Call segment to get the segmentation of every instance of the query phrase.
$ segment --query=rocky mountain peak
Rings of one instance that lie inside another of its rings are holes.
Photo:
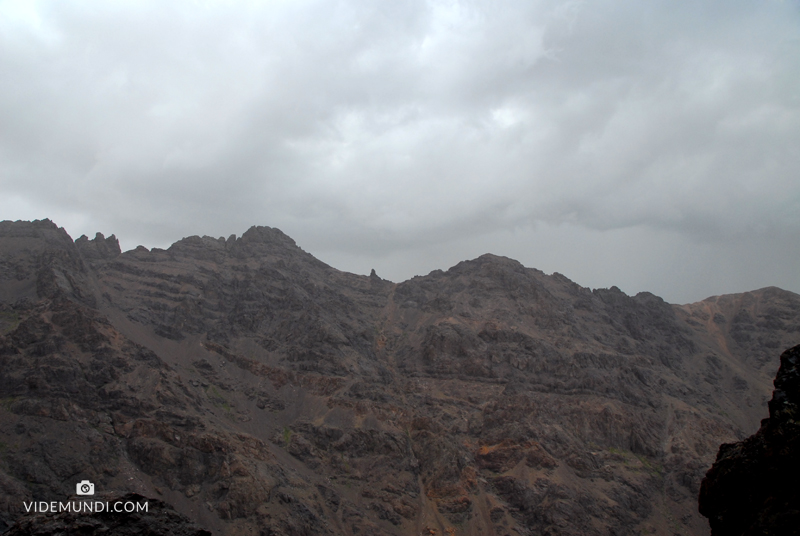
[[[516,260],[505,257],[492,254],[484,254],[475,259],[460,262],[448,270],[448,273],[457,274],[479,274],[488,275],[502,271],[508,271],[522,273],[525,271],[525,267]]]
[[[165,250],[140,248],[120,254],[115,236],[72,239],[50,221],[0,223],[0,512],[0,531],[22,516],[19,505],[26,500],[58,500],[74,492],[75,480],[89,479],[104,491],[157,497],[214,534],[333,535],[482,534],[707,534],[708,525],[695,509],[700,482],[719,444],[747,437],[764,417],[777,361],[776,349],[800,343],[800,295],[778,290],[754,291],[676,307],[646,292],[632,297],[615,288],[591,291],[558,274],[548,275],[507,258],[488,255],[400,283],[338,271],[313,258],[279,230],[255,226],[238,238],[187,237]],[[789,398],[791,381],[775,386]]]
[[[89,261],[96,260],[107,260],[112,259],[121,254],[121,251],[118,239],[113,234],[106,239],[102,233],[97,232],[94,239],[90,240],[84,235],[75,240],[75,244],[83,257]]]
[[[24,221],[17,221],[13,222],[7,220],[0,222],[0,235],[7,240],[15,239],[20,240],[19,244],[24,244],[28,247],[34,247],[38,243],[45,242],[52,246],[59,246],[64,247],[72,244],[72,240],[64,229],[59,227],[49,219],[44,220]]]
[[[75,282],[85,275],[86,269],[84,261],[68,233],[48,219],[29,222],[25,221],[0,221],[0,298],[11,301],[24,298],[52,297],[61,292],[70,290]]]
[[[244,244],[278,244],[290,247],[296,247],[296,242],[279,229],[263,226],[252,226],[242,235],[241,240]]]
[[[170,255],[182,258],[188,258],[223,263],[227,259],[251,260],[275,258],[294,259],[302,258],[307,262],[322,264],[299,248],[294,241],[278,229],[269,227],[253,226],[240,237],[232,235],[226,239],[222,237],[216,238],[208,236],[192,236],[186,237],[172,244],[166,251]]]

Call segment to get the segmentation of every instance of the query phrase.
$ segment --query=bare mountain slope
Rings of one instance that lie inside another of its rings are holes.
[[[548,275],[505,258],[489,255],[398,284],[341,272],[318,261],[278,230],[254,226],[239,238],[189,237],[164,250],[140,248],[121,254],[115,237],[75,240],[48,220],[0,224],[0,518],[7,525],[19,516],[23,499],[59,500],[71,494],[76,481],[89,478],[101,489],[157,497],[217,534],[497,534],[708,534],[708,524],[697,512],[698,485],[720,445],[753,433],[764,416],[780,349],[800,343],[800,296],[773,287],[676,307],[647,292],[631,297],[615,288],[588,290],[558,274]]]

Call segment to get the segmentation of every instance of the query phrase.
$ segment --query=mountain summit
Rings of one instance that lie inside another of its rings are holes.
[[[314,258],[279,230],[255,226],[237,238],[188,237],[165,250],[140,248],[122,253],[115,236],[71,239],[63,229],[45,221],[0,222],[0,531],[24,514],[23,502],[66,500],[79,481],[90,480],[99,491],[155,497],[213,534],[325,535],[708,534],[708,522],[697,513],[698,487],[720,444],[740,440],[756,430],[765,413],[781,349],[800,343],[800,296],[773,287],[677,306],[646,292],[630,297],[617,288],[588,290],[559,274],[548,275],[507,258],[488,255],[400,283],[338,271]]]

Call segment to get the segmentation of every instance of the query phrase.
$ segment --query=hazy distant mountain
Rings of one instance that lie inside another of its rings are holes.
[[[98,491],[131,492],[160,499],[214,534],[312,535],[337,534],[579,535],[708,534],[708,523],[697,511],[698,486],[721,444],[751,435],[765,416],[780,351],[800,342],[800,296],[774,287],[677,306],[646,292],[630,297],[616,288],[588,290],[559,274],[547,275],[510,259],[488,255],[400,283],[341,272],[313,258],[279,230],[255,226],[239,238],[189,237],[164,250],[140,248],[121,254],[115,237],[73,240],[52,222],[0,222],[0,523],[9,524],[23,513],[23,500],[64,500],[84,478],[94,482]]]

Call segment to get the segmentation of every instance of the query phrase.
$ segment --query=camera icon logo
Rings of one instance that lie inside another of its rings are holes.
[[[88,480],[83,480],[76,485],[76,495],[94,495],[95,491],[95,485]]]

